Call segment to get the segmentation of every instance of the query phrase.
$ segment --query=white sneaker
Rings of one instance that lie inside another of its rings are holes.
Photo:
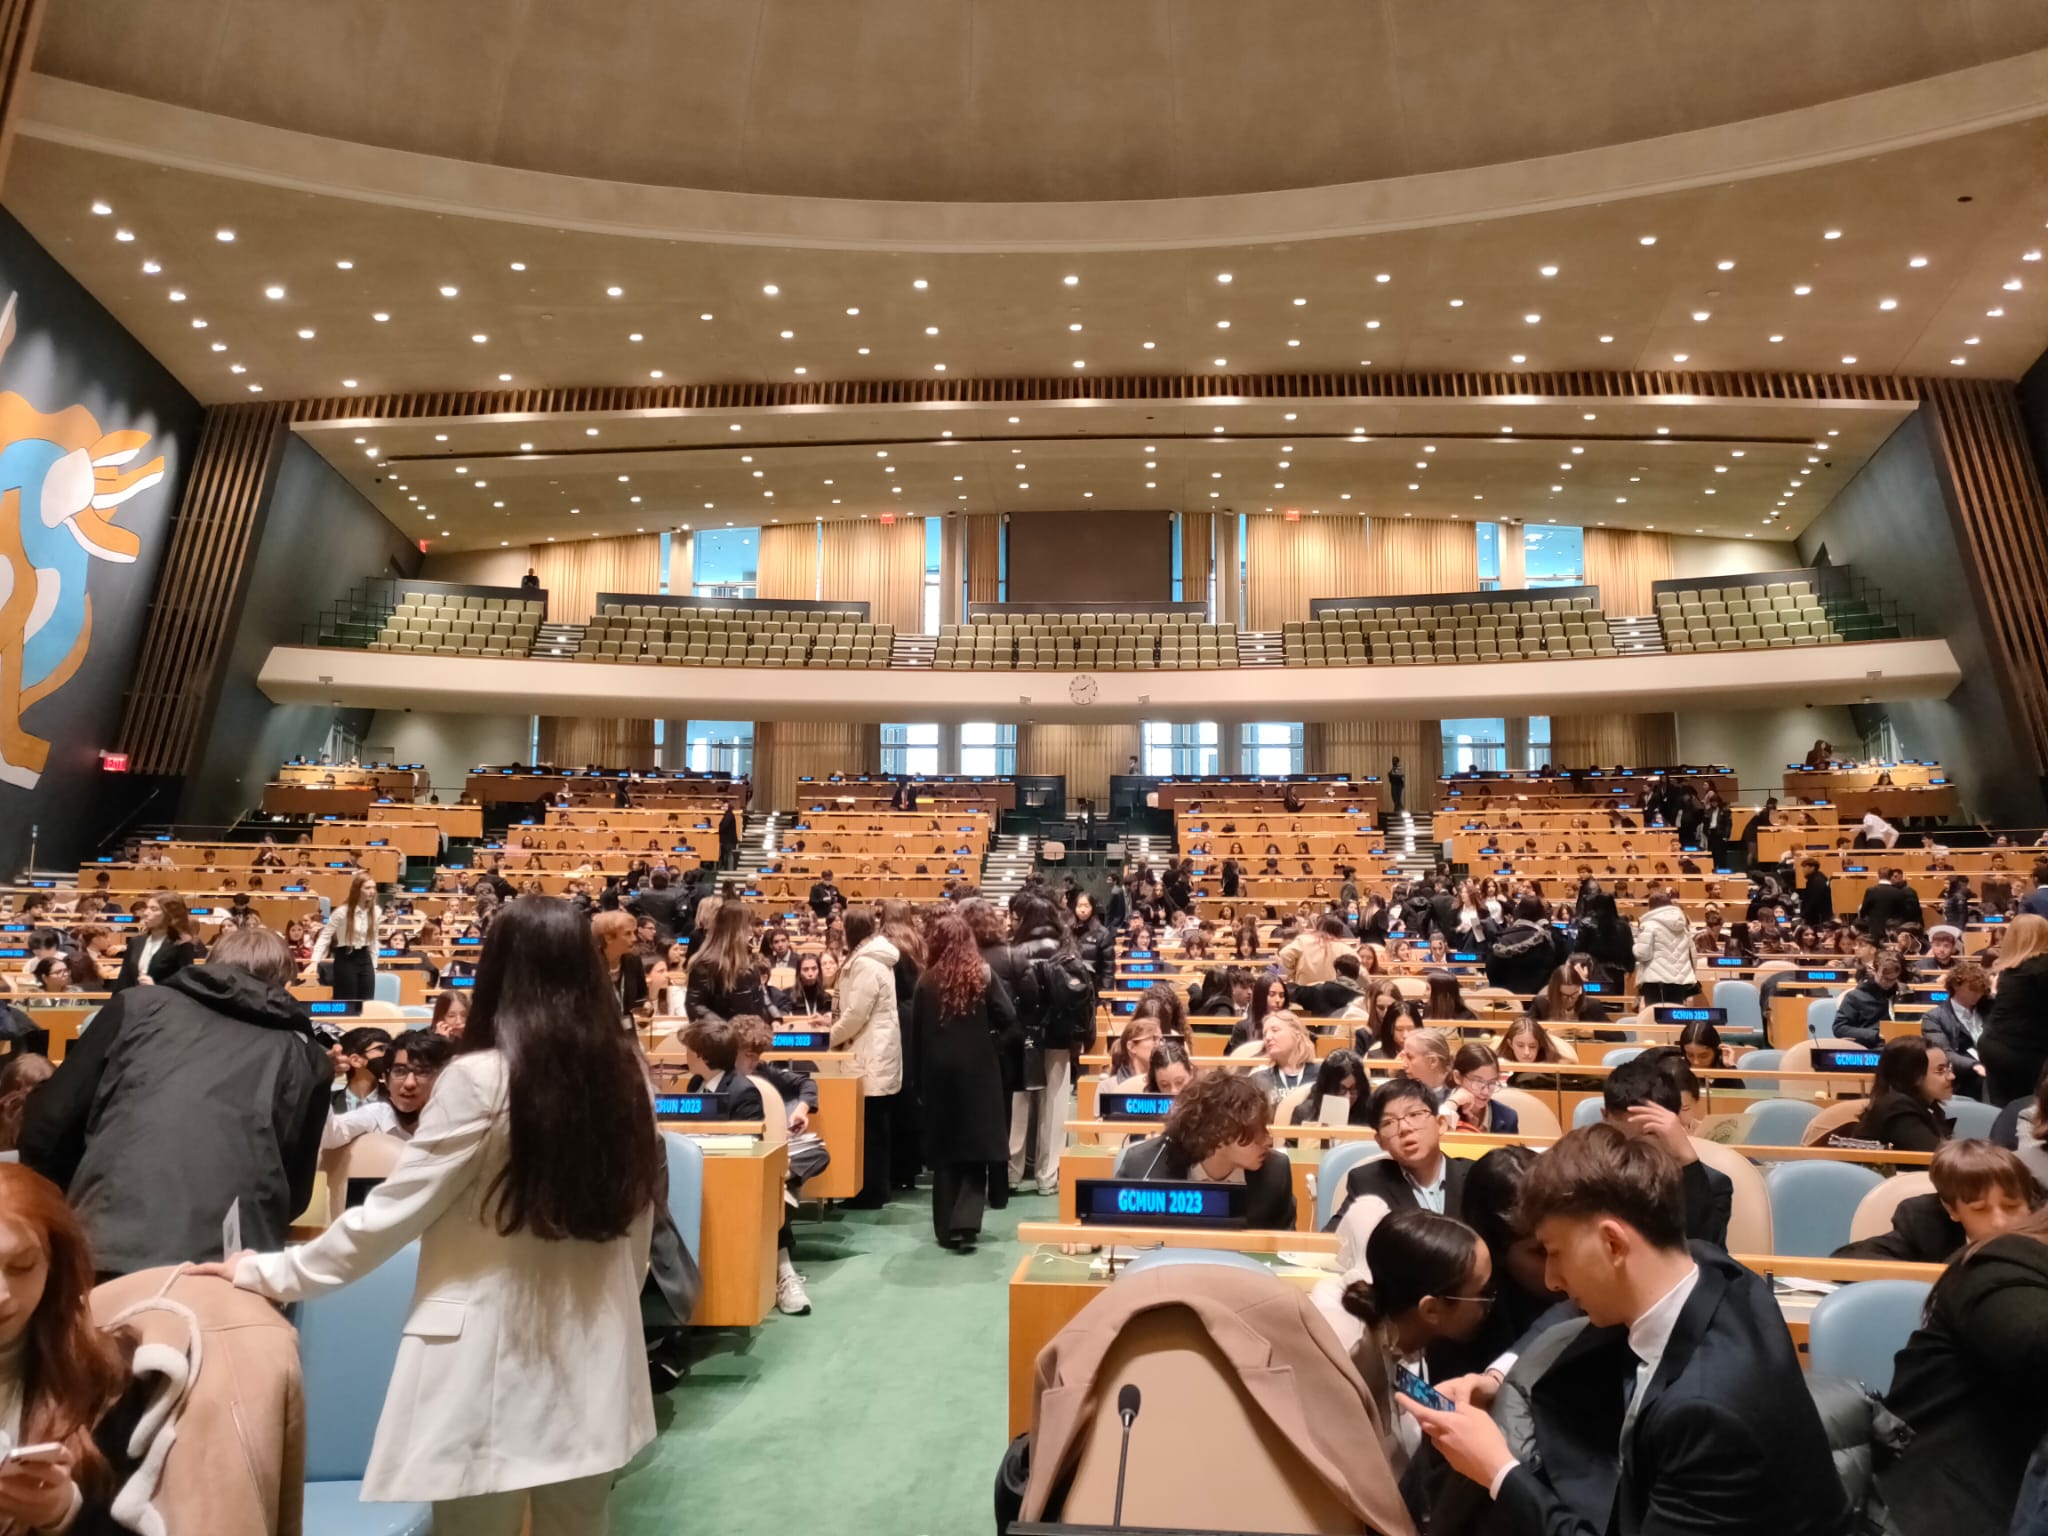
[[[782,1314],[795,1316],[808,1315],[812,1309],[803,1281],[794,1271],[789,1271],[779,1277],[776,1290],[776,1306]]]
[[[1053,1196],[1058,1194],[1058,1185],[1056,1179],[1052,1181],[1041,1181],[1035,1185],[1036,1193],[1041,1196]]]

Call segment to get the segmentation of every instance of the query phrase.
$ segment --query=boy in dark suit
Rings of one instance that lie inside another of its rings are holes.
[[[1680,1166],[1686,1238],[1725,1247],[1733,1200],[1733,1181],[1701,1160],[1682,1119],[1687,1088],[1696,1100],[1699,1086],[1680,1050],[1674,1047],[1649,1050],[1611,1071],[1603,1090],[1604,1121],[1629,1136],[1656,1140],[1668,1150]]]
[[[766,1110],[759,1090],[748,1077],[736,1071],[741,1034],[732,1022],[705,1013],[689,1023],[683,1033],[684,1055],[692,1073],[685,1092],[713,1097],[721,1108],[718,1118],[739,1121],[762,1121]]]
[[[1340,1230],[1362,1201],[1376,1203],[1369,1217],[1361,1208],[1353,1221],[1371,1221],[1396,1211],[1424,1209],[1455,1218],[1461,1217],[1464,1185],[1473,1160],[1446,1155],[1441,1151],[1442,1125],[1433,1093],[1414,1078],[1397,1077],[1381,1085],[1369,1098],[1354,1101],[1351,1123],[1371,1125],[1387,1155],[1356,1165],[1347,1176],[1344,1195],[1327,1230]],[[1350,1235],[1360,1251],[1371,1229],[1368,1225]]]
[[[1541,1465],[1519,1462],[1495,1422],[1471,1402],[1466,1382],[1447,1383],[1457,1407],[1439,1412],[1399,1399],[1455,1470],[1489,1490],[1513,1530],[1532,1536],[1660,1536],[1709,1531],[1770,1531],[1775,1536],[1843,1536],[1851,1523],[1847,1501],[1783,1318],[1765,1281],[1710,1245],[1686,1242],[1679,1165],[1660,1140],[1629,1136],[1609,1124],[1574,1130],[1534,1163],[1518,1198],[1517,1217],[1544,1247],[1547,1281],[1583,1308],[1589,1322],[1530,1387],[1530,1413]]]

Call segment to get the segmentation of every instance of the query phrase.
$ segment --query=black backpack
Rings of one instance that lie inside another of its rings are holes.
[[[1071,948],[1031,961],[1030,972],[1037,992],[1044,1043],[1053,1048],[1067,1048],[1075,1038],[1092,1038],[1096,1000],[1093,971],[1085,957]]]

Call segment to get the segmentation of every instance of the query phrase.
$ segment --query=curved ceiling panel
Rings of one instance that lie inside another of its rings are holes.
[[[1816,106],[2048,47],[2048,9],[2034,0],[1715,0],[1615,4],[1610,0],[1117,0],[611,0],[600,6],[506,4],[506,0],[371,0],[283,7],[269,0],[72,0],[49,11],[36,63],[48,75],[274,127],[481,164],[620,182],[785,196],[942,202],[1094,201],[1202,197],[1384,180],[1636,142]]]

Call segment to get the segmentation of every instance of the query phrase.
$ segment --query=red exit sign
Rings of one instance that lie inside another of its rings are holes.
[[[112,773],[126,773],[129,769],[129,757],[127,753],[103,752],[101,758],[104,771]]]

